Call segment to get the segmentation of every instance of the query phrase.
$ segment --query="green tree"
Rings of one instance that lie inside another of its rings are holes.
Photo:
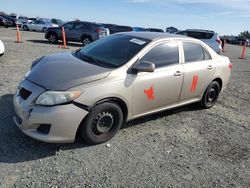
[[[239,37],[246,38],[250,38],[250,33],[247,29],[247,31],[241,32],[239,35]]]

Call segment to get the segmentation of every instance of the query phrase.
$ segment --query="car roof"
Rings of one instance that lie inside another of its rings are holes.
[[[153,32],[124,32],[120,33],[117,34],[123,34],[135,37],[144,38],[150,40],[166,39],[173,38],[190,38],[190,37],[179,35],[165,33]]]

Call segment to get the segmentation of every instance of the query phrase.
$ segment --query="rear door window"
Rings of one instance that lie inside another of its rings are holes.
[[[190,42],[183,42],[183,46],[185,58],[185,61],[186,63],[191,62],[202,61],[211,59],[211,57],[209,53],[199,44]]]
[[[75,25],[75,29],[78,30],[80,30],[84,28],[84,25],[81,23],[76,23]]]
[[[167,42],[169,43],[165,43],[158,45],[150,50],[141,60],[141,62],[143,61],[147,61],[155,64],[155,67],[162,67],[179,63],[179,55],[178,44],[175,42]]]
[[[42,21],[38,21],[37,24],[46,24]]]

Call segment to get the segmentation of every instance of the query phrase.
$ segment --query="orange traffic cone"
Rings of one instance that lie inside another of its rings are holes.
[[[242,54],[240,58],[241,59],[246,59],[245,55],[246,57],[246,50],[247,42],[245,40],[245,43],[243,47]]]
[[[17,39],[16,43],[21,43],[21,39],[20,32],[18,25],[16,24],[17,35]]]
[[[69,49],[69,47],[67,47],[66,42],[66,36],[65,31],[63,25],[62,27],[62,32],[63,42],[63,46],[59,45],[61,46],[58,46],[58,48],[67,49]]]

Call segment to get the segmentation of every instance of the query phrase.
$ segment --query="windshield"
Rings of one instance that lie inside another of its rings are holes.
[[[106,37],[90,44],[76,52],[76,55],[83,60],[97,65],[112,68],[116,68],[121,66],[125,64],[140,51],[150,42],[150,40],[142,38],[135,37],[121,34],[117,34],[119,35],[114,35]]]

